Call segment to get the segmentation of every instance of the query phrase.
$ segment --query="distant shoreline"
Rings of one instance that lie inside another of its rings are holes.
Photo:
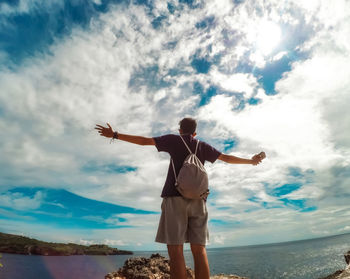
[[[106,245],[102,244],[97,244],[86,246],[73,243],[63,244],[65,243],[56,243],[46,242],[22,236],[10,234],[2,233],[0,231],[0,253],[18,254],[25,255],[59,256],[84,255],[131,255],[134,253],[132,251],[120,250],[116,248],[112,248]]]
[[[222,247],[208,248],[211,249],[232,248],[254,247],[263,246],[269,246],[285,244],[290,244],[299,242],[303,242],[324,239],[326,239],[350,234],[350,232],[345,233],[333,235],[325,236],[310,238],[307,239],[291,240],[279,242],[275,242],[258,244],[256,244],[243,245]]]
[[[258,244],[254,244],[242,245],[232,246],[214,247],[206,246],[207,251],[208,250],[227,249],[243,248],[247,247],[248,248],[252,248],[266,246],[272,246],[277,245],[275,246],[287,244],[292,244],[300,242],[315,241],[323,239],[327,239],[335,237],[337,237],[345,235],[350,235],[350,232],[346,232],[348,233],[345,233],[333,235],[318,237],[308,239],[292,240],[285,241],[279,242],[273,242]],[[144,252],[155,253],[162,252],[167,253],[167,249],[165,249],[167,248],[163,249],[153,250],[155,249],[147,250],[134,250],[134,252]],[[184,251],[185,250],[191,251],[190,250],[189,246],[188,248],[184,247]]]

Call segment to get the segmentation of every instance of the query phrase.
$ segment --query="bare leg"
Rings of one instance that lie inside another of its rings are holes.
[[[193,255],[195,267],[195,278],[198,279],[209,279],[210,277],[209,265],[207,257],[206,250],[204,245],[196,244],[191,244],[191,250]]]
[[[170,278],[173,279],[185,279],[187,278],[186,271],[186,267],[183,252],[183,245],[167,245],[168,249],[168,253],[170,258]]]

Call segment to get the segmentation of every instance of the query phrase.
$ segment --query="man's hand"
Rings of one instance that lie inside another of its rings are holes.
[[[110,126],[108,122],[107,125],[109,127],[104,127],[100,125],[96,125],[95,129],[99,132],[101,136],[107,137],[109,138],[113,138],[114,134],[115,133],[117,133],[117,137],[115,137],[119,140],[124,141],[135,144],[142,145],[155,145],[155,140],[151,137],[145,137],[132,135],[122,134],[117,132],[114,132],[111,126]]]
[[[97,124],[96,125],[95,129],[100,133],[100,135],[108,138],[112,138],[114,134],[114,132],[112,128],[109,124],[108,122],[107,124],[108,128]]]
[[[253,156],[252,159],[252,164],[254,165],[258,165],[265,157],[266,159],[266,155],[265,152],[260,152],[260,153]]]

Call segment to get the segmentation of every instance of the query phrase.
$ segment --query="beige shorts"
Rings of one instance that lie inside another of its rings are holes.
[[[155,242],[165,243],[169,245],[180,245],[186,242],[193,244],[198,244],[205,245],[209,238],[209,235],[207,226],[208,214],[205,200],[195,200],[183,198],[182,196],[177,196],[175,197],[167,197],[163,199],[161,207],[162,211],[156,238]]]

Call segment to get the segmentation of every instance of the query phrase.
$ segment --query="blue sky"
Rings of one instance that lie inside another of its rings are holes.
[[[349,232],[350,134],[348,130],[350,115],[347,106],[350,100],[349,61],[349,2],[342,0],[330,3],[322,0],[302,1],[222,1],[129,1],[81,0],[69,1],[20,0],[0,2],[0,123],[1,133],[0,152],[0,231],[24,235],[50,241],[84,243],[103,243],[125,249],[142,250],[165,249],[154,242],[160,211],[160,195],[169,162],[167,154],[158,153],[154,147],[141,147],[122,142],[110,142],[97,134],[93,125],[108,122],[122,133],[153,136],[177,132],[179,119],[190,115],[198,120],[198,137],[223,152],[246,158],[264,150],[268,157],[260,166],[230,165],[220,162],[206,164],[210,179],[211,194],[208,201],[210,236],[210,247],[234,246],[295,240]]]

